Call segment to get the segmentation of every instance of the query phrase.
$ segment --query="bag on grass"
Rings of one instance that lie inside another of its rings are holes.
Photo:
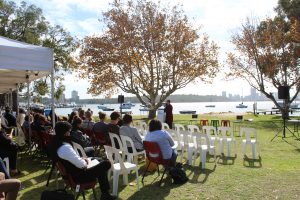
[[[56,190],[52,191],[47,190],[43,191],[41,196],[41,200],[75,200],[75,198],[73,194],[70,194],[68,193],[64,190]]]
[[[177,163],[176,166],[171,168],[169,172],[173,180],[173,183],[176,184],[183,184],[187,182],[188,180],[188,178],[183,168],[181,163]]]

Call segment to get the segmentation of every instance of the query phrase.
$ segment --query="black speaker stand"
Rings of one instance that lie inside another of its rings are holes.
[[[279,129],[281,130],[278,130],[274,137],[271,139],[271,143],[276,137],[278,137],[280,132],[282,131],[283,135],[282,139],[283,138],[287,137],[286,136],[286,130],[287,130],[291,133],[292,133],[293,136],[296,137],[294,133],[294,132],[291,131],[286,124],[286,120],[288,119],[284,118],[283,121],[283,126]]]

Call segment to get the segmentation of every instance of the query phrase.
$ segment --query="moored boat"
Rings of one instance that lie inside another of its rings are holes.
[[[179,111],[180,114],[195,114],[196,112],[197,111],[189,110],[182,110],[184,111]]]

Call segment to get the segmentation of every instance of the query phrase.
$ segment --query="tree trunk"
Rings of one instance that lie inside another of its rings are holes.
[[[156,116],[156,110],[151,110],[153,109],[149,110],[148,119],[154,119]]]

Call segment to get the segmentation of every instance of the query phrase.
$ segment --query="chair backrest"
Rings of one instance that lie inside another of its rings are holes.
[[[141,121],[140,124],[141,127],[146,131],[148,131],[148,125],[145,121]]]
[[[168,124],[166,123],[162,123],[162,129],[165,130],[169,130],[170,129]]]
[[[123,145],[121,140],[119,136],[116,134],[109,132],[109,136],[112,144],[112,147],[116,148],[122,151],[123,151]],[[118,142],[118,145],[115,143]]]
[[[123,173],[125,172],[126,174],[126,169],[122,158],[120,154],[118,149],[115,148],[110,146],[104,145],[106,155],[108,159],[112,164],[112,168],[115,169],[116,169],[114,164],[118,163],[120,164],[120,168]]]
[[[194,142],[193,140],[193,136],[194,134],[186,130],[182,131],[180,131],[180,133],[182,136],[183,142],[186,147],[187,145],[188,147],[189,143],[193,143]]]
[[[131,147],[134,154],[135,152],[136,154],[136,149],[134,144],[131,138],[127,136],[121,135],[120,135],[123,146],[123,151],[124,149],[125,153],[129,153],[128,148],[129,147]]]
[[[164,164],[164,160],[162,154],[162,153],[158,144],[159,143],[147,141],[143,141],[144,147],[148,160],[157,164]]]
[[[174,124],[175,130],[176,131],[186,130],[184,126],[181,124]]]
[[[197,148],[201,148],[202,145],[209,145],[209,140],[207,135],[206,134],[198,133],[200,134],[195,134],[194,141],[195,147]]]
[[[217,134],[216,127],[212,126],[203,126],[202,129],[202,133],[209,135],[209,136],[214,135],[216,136]]]
[[[246,139],[246,141],[251,141],[251,139],[256,139],[257,141],[257,132],[255,128],[245,127],[241,127],[240,129],[240,133],[241,137]]]
[[[198,126],[194,125],[187,125],[187,128],[189,132],[194,133],[200,133],[200,130]]]
[[[74,149],[78,156],[79,155],[81,157],[87,157],[87,156],[82,146],[75,142],[72,142],[73,149]]]
[[[171,136],[174,141],[178,141],[179,143],[180,139],[181,138],[178,138],[177,132],[175,130],[169,129],[168,132]]]
[[[217,130],[218,132],[222,137],[223,138],[227,138],[231,137],[229,138],[234,138],[233,132],[233,128],[231,127],[221,127],[223,126],[217,128],[219,129]]]

